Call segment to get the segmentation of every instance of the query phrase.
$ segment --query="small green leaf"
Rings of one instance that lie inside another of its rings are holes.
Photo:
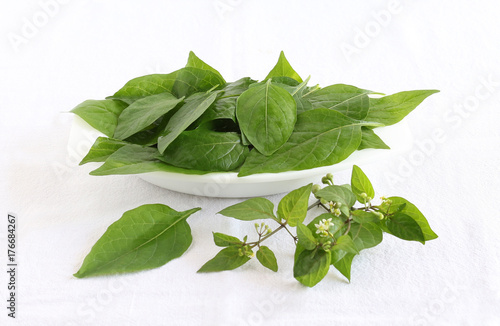
[[[420,104],[424,100],[431,95],[440,92],[437,90],[416,90],[412,91],[406,91],[387,96],[380,98],[370,98],[370,107],[367,115],[365,119],[367,121],[379,122],[387,126],[394,124],[400,121]]]
[[[153,74],[135,78],[129,81],[118,91],[110,98],[119,99],[129,104],[141,98],[148,96],[165,92],[171,92],[179,71],[175,71],[168,74]]]
[[[244,264],[251,259],[245,255],[241,256],[238,250],[242,247],[236,246],[230,246],[223,249],[213,258],[202,266],[198,271],[198,273],[216,272],[236,269]]]
[[[361,142],[358,148],[358,150],[369,149],[369,148],[378,149],[390,149],[390,147],[384,143],[382,139],[377,135],[375,133],[372,129],[366,127],[362,127],[361,129],[362,133],[362,137]]]
[[[191,231],[186,219],[194,213],[200,210],[200,208],[179,212],[165,205],[159,204],[142,205],[124,213],[120,219],[111,225],[93,247],[85,259],[80,269],[74,276],[81,278],[85,277],[138,271],[162,266],[171,260],[180,256],[188,249],[192,241]]]
[[[214,73],[225,83],[224,79],[220,73],[215,69],[197,57],[193,51],[190,51],[187,64],[186,63],[186,67],[190,67],[197,68],[204,70],[208,70]]]
[[[283,51],[281,51],[279,59],[277,63],[269,73],[265,79],[266,80],[270,78],[277,77],[289,77],[299,82],[299,83],[303,83],[301,78],[296,71],[292,68],[290,64],[286,58]]]
[[[395,236],[404,240],[413,241],[418,241],[424,244],[425,242],[425,238],[419,225],[413,218],[406,214],[402,213],[399,213],[389,218],[386,222],[386,225],[391,234]]]
[[[312,187],[312,183],[303,187],[296,189],[292,191],[282,198],[278,206],[278,217],[286,221],[290,226],[294,227],[299,223],[303,222],[307,214],[308,205],[309,199],[311,192]]]
[[[114,137],[118,139],[124,139],[144,129],[149,126],[158,119],[176,107],[184,99],[182,98],[178,99],[168,92],[158,94],[149,96],[139,99],[123,110],[118,119],[118,123],[114,132]]]
[[[352,253],[347,253],[340,251],[332,251],[332,255],[338,255],[335,260],[332,257],[332,265],[343,275],[350,281],[351,275],[351,268],[353,259],[356,255]]]
[[[370,248],[374,247],[383,241],[383,233],[381,229],[378,224],[372,223],[364,223],[360,224],[356,223],[352,223],[349,234],[353,241],[359,251]]]
[[[317,241],[312,232],[308,227],[303,224],[299,223],[301,224],[297,224],[297,235],[299,243],[306,249],[309,250],[313,250],[317,245]]]
[[[315,194],[317,197],[325,199],[326,201],[339,202],[344,206],[348,208],[352,207],[356,203],[356,198],[352,191],[351,191],[345,187],[336,185],[332,185],[324,188],[319,191]]]
[[[337,240],[336,238],[336,243],[332,248],[332,250],[341,250],[349,253],[358,254],[359,252],[351,237],[348,234],[340,236]]]
[[[279,271],[278,270],[278,266],[276,257],[272,250],[265,246],[261,246],[259,250],[257,251],[256,256],[260,263],[265,267],[275,272]]]
[[[352,191],[356,196],[357,200],[361,203],[365,205],[366,199],[361,196],[362,192],[372,199],[374,198],[375,194],[373,187],[369,179],[364,173],[358,166],[354,165],[352,170],[351,183]]]
[[[297,119],[296,108],[296,104],[292,96],[285,90],[269,82],[255,87],[250,88],[240,95],[237,101],[236,111],[236,115],[240,128],[252,145],[262,154],[268,156],[272,154],[285,144],[292,132]]]
[[[98,137],[87,154],[82,160],[79,165],[82,165],[91,162],[103,162],[112,154],[122,147],[129,143],[122,141],[104,137]]]
[[[227,246],[242,244],[242,242],[238,238],[221,233],[219,233],[213,232],[213,236],[214,242],[217,246],[224,247],[229,247]]]
[[[294,277],[301,283],[309,287],[312,287],[321,281],[325,277],[328,272],[331,259],[330,255],[331,254],[319,249],[313,250],[305,250],[300,253],[295,261],[294,266]]]
[[[278,221],[274,214],[274,204],[267,199],[257,197],[259,198],[251,198],[242,202],[228,207],[218,213],[228,217],[235,218],[241,220],[247,221],[259,219],[265,219],[270,218]]]
[[[77,115],[84,120],[95,129],[103,133],[109,137],[113,137],[114,132],[118,121],[118,117],[127,106],[127,104],[121,101],[108,99],[109,100],[87,100],[75,107],[71,112]]]
[[[224,87],[225,81],[217,74],[211,71],[193,67],[186,67],[179,70],[175,81],[172,88],[172,93],[179,98],[184,97],[188,97],[196,93],[203,93],[215,88],[219,89]]]

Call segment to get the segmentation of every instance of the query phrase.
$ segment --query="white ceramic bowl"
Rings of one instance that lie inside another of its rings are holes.
[[[377,128],[376,132],[385,143],[390,146],[391,150],[373,149],[367,149],[355,152],[345,160],[335,165],[305,170],[276,173],[268,173],[258,174],[242,177],[237,177],[237,173],[231,172],[219,172],[202,175],[191,175],[168,172],[153,172],[135,175],[154,185],[179,192],[201,196],[235,198],[262,196],[270,195],[289,191],[309,183],[314,178],[327,173],[333,173],[352,168],[353,164],[360,165],[369,162],[387,159],[407,151],[412,147],[412,134],[404,121],[388,127]],[[94,129],[79,117],[75,115],[67,147],[72,159],[79,162],[85,156],[97,137],[104,135]],[[101,164],[95,163],[87,163],[93,164],[97,167]]]

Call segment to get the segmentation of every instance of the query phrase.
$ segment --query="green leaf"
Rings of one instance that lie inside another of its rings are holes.
[[[437,234],[432,231],[426,218],[425,217],[414,204],[403,198],[399,197],[392,197],[388,198],[392,201],[392,203],[388,211],[389,214],[396,212],[401,205],[405,204],[404,208],[399,212],[410,216],[414,220],[418,223],[424,235],[425,241],[436,239],[438,237]],[[382,207],[383,211],[387,213],[387,207]]]
[[[136,100],[148,96],[158,94],[165,92],[171,92],[179,70],[178,70],[168,74],[153,74],[135,78],[129,81],[118,91],[110,98],[120,99],[130,104]]]
[[[241,266],[251,259],[245,255],[240,256],[239,252],[240,246],[231,246],[221,250],[216,256],[202,266],[198,271],[198,273],[216,272],[235,269]]]
[[[201,92],[206,92],[214,88],[220,89],[225,86],[225,81],[215,73],[209,70],[204,70],[199,68],[187,67],[179,70],[177,74],[177,78],[174,83],[172,89],[172,93],[178,97],[188,97],[193,94]]]
[[[355,244],[350,236],[346,234],[341,236],[337,239],[336,238],[336,243],[332,248],[332,250],[341,250],[349,253],[358,254],[359,252]]]
[[[310,77],[310,75],[307,79],[297,86],[293,88],[292,88],[291,92],[290,92],[294,99],[296,103],[297,109],[297,114],[299,114],[305,111],[309,110],[313,108],[311,102],[305,98],[304,97],[305,94],[307,94],[308,89],[307,85],[309,81]]]
[[[217,246],[222,247],[227,247],[229,246],[242,244],[242,241],[235,237],[220,233],[217,233],[213,232],[213,236],[214,242]]]
[[[361,126],[370,124],[370,123],[354,120],[334,110],[322,109],[313,109],[300,114],[297,118],[297,122],[290,138],[280,149],[270,156],[263,155],[253,149],[240,170],[239,176],[245,176],[257,173],[295,171],[330,165],[343,161],[358,148],[361,140]]]
[[[360,203],[365,204],[366,200],[360,194],[364,193],[373,200],[375,193],[373,187],[369,179],[364,173],[358,166],[354,165],[353,168],[351,178],[351,188],[353,193],[355,194],[357,199]]]
[[[87,154],[82,160],[79,165],[82,165],[91,162],[103,162],[112,154],[122,147],[129,143],[122,141],[104,137],[98,137]]]
[[[209,65],[207,64],[196,56],[193,51],[190,51],[187,64],[186,63],[186,67],[190,67],[197,68],[204,70],[208,70],[214,73],[225,83],[224,79],[220,73],[215,69]]]
[[[116,127],[119,115],[127,106],[127,104],[121,101],[107,99],[109,100],[87,100],[75,107],[71,112],[77,115],[84,120],[95,129],[103,133],[108,137],[112,137]]]
[[[278,213],[278,217],[288,222],[289,225],[293,227],[299,223],[303,222],[307,214],[308,205],[309,199],[311,192],[312,187],[312,183],[292,191],[283,197],[279,203],[277,213]]]
[[[255,148],[261,153],[265,155],[270,155],[280,148],[288,139],[292,133],[297,118],[296,111],[296,105],[294,99],[286,90],[274,85],[268,81],[268,82],[259,86],[250,88],[239,96],[237,101],[236,114],[238,122],[242,131]]]
[[[384,143],[382,139],[377,135],[375,133],[372,129],[366,127],[362,127],[361,129],[362,133],[362,137],[361,142],[358,148],[358,150],[369,149],[367,148],[382,149],[390,149],[390,147]]]
[[[326,187],[325,187],[319,191],[315,194],[318,198],[322,198],[326,200],[326,201],[339,202],[344,206],[348,208],[348,209],[352,207],[356,202],[356,198],[352,191],[351,191],[345,187],[337,185],[331,185]]]
[[[386,226],[392,235],[404,240],[413,241],[418,241],[424,244],[425,242],[425,238],[423,233],[418,223],[410,216],[403,213],[399,213],[389,218],[386,222]]]
[[[440,91],[437,90],[415,90],[413,91],[406,91],[383,97],[382,98],[370,99],[370,107],[365,120],[370,121],[378,122],[388,126],[396,123],[400,121],[413,110],[425,99],[429,96]]]
[[[315,91],[305,96],[305,98],[311,103],[313,108],[326,108],[337,111],[351,118],[359,120],[363,120],[367,115],[370,103],[369,102],[368,94],[373,93],[372,91],[361,89],[353,86],[342,84],[335,84]]]
[[[306,249],[309,250],[313,250],[317,245],[317,241],[312,232],[308,227],[303,224],[299,223],[301,224],[297,224],[297,235],[299,243]]]
[[[274,220],[279,221],[274,214],[274,204],[267,199],[258,197],[248,199],[242,202],[228,207],[218,213],[228,217],[236,218],[240,220],[249,221],[259,219],[265,219],[270,218]]]
[[[144,129],[149,126],[158,119],[176,107],[184,98],[176,99],[178,98],[167,92],[149,96],[138,100],[123,110],[118,118],[118,122],[113,136],[118,139],[124,139]]]
[[[270,78],[277,77],[289,77],[301,83],[302,81],[301,77],[298,74],[291,66],[287,59],[286,58],[283,51],[281,51],[279,59],[277,63],[269,73],[265,79],[266,80]]]
[[[259,250],[257,251],[256,256],[259,262],[265,267],[275,272],[279,271],[278,270],[278,266],[276,257],[272,250],[265,246],[261,246]]]
[[[249,148],[241,144],[240,134],[230,132],[218,132],[202,129],[197,129],[192,131],[185,131],[178,136],[169,146],[165,151],[161,159],[167,163],[183,168],[207,171],[231,171],[239,167],[244,161],[249,152]]]
[[[201,208],[196,208],[181,212],[175,210],[165,205],[159,204],[150,204],[138,207],[124,213],[120,219],[111,225],[93,247],[85,259],[80,269],[74,276],[80,278],[92,276],[131,272],[155,268],[163,265],[171,260],[180,256],[188,249],[192,241],[191,231],[186,219]]]
[[[158,149],[162,154],[168,146],[190,125],[204,113],[215,100],[219,92],[203,93],[198,93],[187,99],[185,104],[172,116],[158,140]]]
[[[352,261],[355,255],[355,254],[351,253],[347,253],[340,251],[332,251],[332,255],[336,255],[340,254],[340,258],[339,256],[335,261],[335,263],[332,257],[332,265],[343,275],[350,281],[351,275],[351,271]]]
[[[383,233],[381,229],[378,224],[372,223],[361,223],[363,224],[356,223],[352,223],[351,228],[349,233],[357,249],[360,251],[364,249],[372,248],[382,242],[383,238]]]
[[[316,249],[314,250],[305,250],[300,253],[295,261],[294,266],[294,276],[299,282],[308,287],[312,287],[321,281],[325,277],[328,272],[331,259],[330,254],[322,250]]]
[[[354,221],[358,223],[378,223],[380,220],[379,216],[375,213],[370,211],[359,210],[355,210],[351,212],[351,215]]]
[[[157,158],[159,154],[155,148],[139,146],[141,145],[130,144],[122,147],[108,157],[102,166],[89,174],[98,176],[107,175],[136,174],[159,171],[174,172],[188,174],[204,174],[209,172],[204,171],[185,169],[166,164]]]

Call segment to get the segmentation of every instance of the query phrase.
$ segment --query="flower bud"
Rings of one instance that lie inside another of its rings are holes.
[[[321,186],[317,184],[314,184],[312,187],[312,193],[315,194],[320,190],[321,190]]]

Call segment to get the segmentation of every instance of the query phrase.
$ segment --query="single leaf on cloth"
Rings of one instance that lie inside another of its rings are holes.
[[[252,145],[261,153],[268,156],[278,150],[288,139],[292,133],[297,118],[296,111],[296,105],[292,96],[284,89],[275,85],[269,82],[250,88],[239,96],[237,102],[236,115],[240,128]]]
[[[180,256],[188,249],[192,241],[191,230],[185,219],[202,208],[196,208],[181,212],[175,210],[165,205],[159,204],[151,204],[138,207],[124,213],[122,217],[110,226],[103,235],[95,244],[87,256],[78,272],[74,275],[79,278],[92,276],[131,272],[155,268],[163,265],[171,260]]]
[[[240,255],[239,249],[242,247],[238,246],[231,246],[221,250],[216,256],[202,266],[198,271],[198,273],[216,272],[235,269],[241,266],[250,260],[249,256],[244,255]]]
[[[118,117],[127,106],[127,104],[118,100],[106,99],[108,100],[86,100],[70,111],[77,115],[95,129],[103,133],[109,137],[113,137],[114,132],[118,121]]]
[[[361,141],[361,126],[373,124],[352,119],[334,110],[321,108],[307,111],[298,116],[293,133],[285,144],[271,156],[266,156],[253,149],[240,170],[239,177],[258,173],[272,173],[301,170],[334,164],[343,161],[358,148]]]
[[[421,242],[423,245],[425,242],[425,238],[421,228],[417,222],[410,216],[406,214],[402,213],[398,213],[393,216],[387,219],[386,226],[392,235],[404,240]]]
[[[265,246],[260,246],[259,250],[256,252],[256,256],[259,262],[265,267],[275,272],[279,271],[278,270],[278,267],[277,260],[273,251],[267,247]]]

